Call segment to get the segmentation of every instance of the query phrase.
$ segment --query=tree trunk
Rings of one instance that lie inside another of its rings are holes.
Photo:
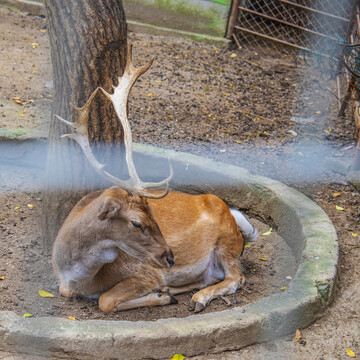
[[[121,0],[45,0],[46,14],[50,39],[55,92],[49,137],[47,169],[47,193],[44,199],[44,218],[43,247],[45,252],[49,252],[61,224],[71,209],[83,194],[85,190],[91,190],[97,187],[106,186],[88,166],[77,144],[67,139],[60,139],[61,135],[68,133],[69,129],[55,118],[54,114],[73,122],[77,120],[73,106],[82,107],[95,89],[100,86],[111,93],[113,84],[117,85],[117,78],[122,75],[126,64],[127,30],[125,15]],[[125,164],[119,157],[121,151],[122,128],[110,102],[99,92],[92,103],[89,118],[89,137],[99,161],[111,168],[110,172],[118,176],[123,176],[124,168],[119,164]]]

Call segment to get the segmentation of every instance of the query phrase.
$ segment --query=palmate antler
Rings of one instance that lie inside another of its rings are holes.
[[[169,182],[173,175],[173,170],[169,159],[170,176],[164,180],[157,183],[153,182],[142,182],[137,173],[133,161],[132,137],[130,125],[127,116],[127,109],[128,97],[132,87],[138,78],[149,69],[155,58],[151,58],[143,67],[135,68],[132,63],[132,46],[130,45],[127,50],[127,60],[125,70],[123,76],[118,78],[118,84],[114,89],[113,94],[107,93],[103,88],[99,87],[92,93],[85,105],[81,108],[75,108],[78,114],[78,120],[75,122],[70,122],[57,115],[54,116],[70,127],[72,131],[70,134],[61,135],[72,139],[78,143],[87,159],[96,172],[102,177],[114,184],[124,188],[129,191],[150,198],[161,198],[167,195],[169,188]],[[88,127],[89,111],[92,100],[100,88],[103,93],[112,103],[116,113],[122,125],[124,134],[125,156],[128,168],[130,179],[125,181],[113,176],[103,169],[106,166],[98,162],[91,149],[89,142]],[[165,191],[160,194],[149,193],[144,189],[151,188],[160,187],[165,185]]]

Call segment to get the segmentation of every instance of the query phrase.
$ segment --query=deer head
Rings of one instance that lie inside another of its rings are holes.
[[[136,68],[132,65],[132,49],[130,45],[127,54],[127,61],[123,76],[118,78],[118,85],[114,89],[113,95],[108,93],[100,87],[93,92],[86,103],[82,108],[75,107],[77,115],[77,121],[73,123],[55,115],[57,119],[63,122],[71,129],[71,133],[61,137],[67,137],[77,142],[82,149],[85,156],[93,168],[99,175],[117,186],[104,191],[95,203],[88,204],[91,194],[78,203],[69,216],[59,233],[60,234],[69,228],[76,229],[71,223],[80,213],[84,220],[80,225],[88,228],[80,230],[92,234],[87,241],[94,241],[88,246],[98,250],[99,245],[96,243],[100,237],[111,242],[104,244],[107,248],[103,251],[105,262],[112,262],[117,256],[116,248],[119,248],[138,259],[148,262],[157,267],[171,267],[174,263],[173,254],[165,241],[157,224],[151,208],[148,204],[146,198],[161,198],[167,195],[169,190],[169,182],[173,175],[172,167],[169,160],[170,174],[168,178],[157,183],[151,182],[142,182],[137,173],[133,161],[133,157],[131,129],[127,116],[127,109],[128,97],[132,87],[140,75],[147,71],[153,62],[153,58],[144,66]],[[100,89],[112,103],[123,128],[126,160],[130,177],[125,181],[114,176],[104,170],[105,165],[98,162],[90,148],[88,129],[88,123],[90,104]],[[146,189],[165,186],[165,190],[161,193],[151,193]],[[86,209],[80,208],[86,204]]]

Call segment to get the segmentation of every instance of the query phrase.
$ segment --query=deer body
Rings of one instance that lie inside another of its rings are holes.
[[[213,298],[235,292],[245,278],[238,265],[238,259],[244,247],[244,240],[235,219],[223,201],[213,195],[194,195],[172,192],[162,199],[151,199],[147,201],[137,196],[132,196],[120,188],[114,187],[107,190],[99,191],[87,195],[72,210],[59,232],[53,248],[53,266],[60,280],[60,293],[65,296],[81,295],[92,297],[100,296],[99,304],[101,309],[107,312],[128,309],[133,307],[169,304],[175,302],[173,295],[197,289],[202,289],[192,297],[191,310],[201,311]],[[138,248],[139,237],[144,233],[150,234],[151,240],[145,239],[140,245],[148,250]],[[116,209],[118,202],[120,207]]]

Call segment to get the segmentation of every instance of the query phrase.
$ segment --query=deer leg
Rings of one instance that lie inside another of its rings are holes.
[[[237,258],[233,252],[219,255],[220,251],[218,254],[219,260],[224,270],[225,277],[224,280],[216,284],[207,287],[201,290],[194,294],[190,303],[189,310],[192,311],[199,312],[203,310],[212,300],[221,296],[232,294],[236,292],[239,286],[245,283],[245,277],[241,271],[238,264]]]
[[[152,282],[142,283],[136,278],[130,278],[132,279],[127,279],[119,283],[103,294],[101,296],[99,300],[99,306],[102,311],[107,312],[111,312],[131,309],[141,307],[173,304],[177,302],[169,293],[157,293],[153,291],[158,287]]]

